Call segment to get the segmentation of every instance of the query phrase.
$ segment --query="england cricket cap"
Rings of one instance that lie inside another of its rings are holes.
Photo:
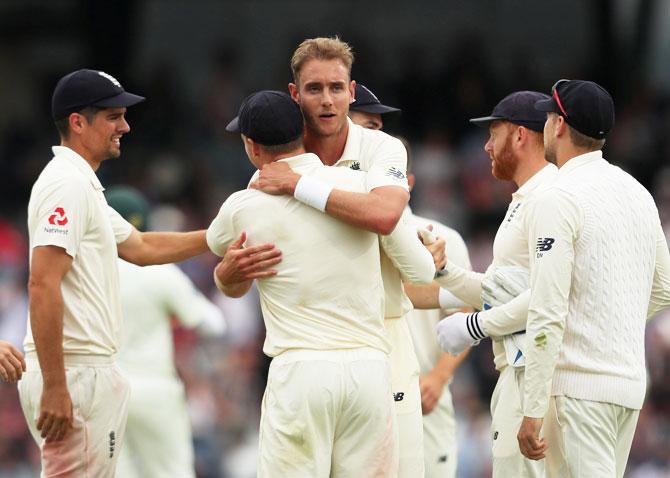
[[[298,104],[286,93],[278,91],[264,90],[252,94],[243,100],[237,116],[226,126],[226,131],[240,133],[258,143],[262,145],[269,146],[285,144],[295,140],[303,134],[303,116]]]
[[[597,139],[604,139],[612,128],[614,124],[615,116],[614,104],[611,96],[603,87],[592,81],[562,79],[555,83],[551,91],[551,97],[545,100],[539,101],[535,104],[535,108],[543,112],[553,112],[563,116],[568,124],[579,132],[589,137]]]
[[[354,102],[350,104],[350,111],[357,111],[367,113],[377,114],[400,113],[401,109],[382,104],[373,92],[363,85],[357,83],[355,89],[355,98]]]
[[[534,106],[538,101],[550,98],[543,93],[532,91],[519,91],[510,94],[501,100],[494,108],[492,112],[489,116],[470,119],[469,121],[477,126],[488,127],[491,122],[498,120],[508,121],[515,124],[526,127],[537,132],[542,132],[547,115],[537,110]]]
[[[140,231],[146,231],[147,227],[149,212],[149,204],[140,192],[131,187],[119,185],[108,188],[105,192],[106,199],[109,206],[119,213],[122,217]]]
[[[87,69],[81,69],[62,77],[58,82],[54,90],[52,98],[52,116],[55,121],[66,117],[71,113],[79,111],[86,107],[93,106],[107,108],[129,107],[145,100],[144,97],[128,93],[115,78],[105,72]]]

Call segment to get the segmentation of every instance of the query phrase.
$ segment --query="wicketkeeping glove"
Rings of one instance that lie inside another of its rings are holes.
[[[493,307],[507,303],[529,288],[529,281],[530,279],[528,270],[519,266],[503,266],[495,269],[492,275],[486,276],[482,282],[482,288],[481,299],[484,304]]]
[[[480,323],[478,317],[480,312],[465,314],[467,313],[457,312],[445,318],[438,323],[437,328],[438,341],[442,349],[452,355],[457,355],[470,346],[477,345],[480,340],[487,337],[483,327]]]

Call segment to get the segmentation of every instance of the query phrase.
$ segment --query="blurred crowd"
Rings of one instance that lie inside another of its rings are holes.
[[[143,79],[118,77],[130,90],[147,96],[148,102],[133,109],[127,117],[133,131],[122,140],[122,158],[103,164],[98,173],[104,186],[128,184],[142,191],[153,204],[151,228],[158,230],[206,228],[229,193],[245,187],[253,172],[237,137],[223,131],[247,91],[237,79],[241,60],[226,49],[214,57],[206,81],[193,97],[185,98],[179,76],[164,63]],[[354,78],[369,86],[385,103],[403,108],[403,115],[388,123],[387,131],[408,137],[417,184],[410,201],[416,213],[433,218],[457,229],[466,240],[474,269],[483,272],[490,262],[493,237],[510,199],[512,187],[491,178],[489,157],[482,151],[488,132],[467,124],[467,118],[486,115],[500,98],[515,89],[549,90],[551,85],[539,84],[524,70],[502,82],[483,66],[487,64],[472,49],[466,58],[453,58],[439,75],[422,75],[419,67],[414,76],[391,81],[369,69],[354,69]],[[187,391],[199,477],[254,477],[260,404],[269,360],[261,352],[264,330],[256,290],[241,299],[226,299],[214,287],[210,274],[218,258],[209,253],[180,265],[190,278],[223,309],[229,327],[224,339],[204,341],[191,331],[175,328],[176,361]],[[0,119],[0,250],[0,337],[20,346],[26,327],[27,238],[25,220],[30,187],[51,155],[49,147],[57,142],[57,134],[46,113],[51,89],[63,70],[42,78],[22,77],[16,70],[11,80],[17,94],[34,99],[8,108]],[[636,176],[654,194],[666,232],[670,233],[670,99],[639,85],[633,95],[613,91],[618,119],[605,149],[605,157]],[[627,476],[633,478],[670,476],[670,314],[651,321],[647,334],[648,393],[631,453]],[[489,477],[489,400],[497,377],[487,341],[471,353],[451,384],[459,427],[459,474],[463,478]],[[37,477],[38,451],[29,435],[20,407],[15,386],[0,385],[0,478]],[[285,83],[262,85],[270,89],[285,89]]]

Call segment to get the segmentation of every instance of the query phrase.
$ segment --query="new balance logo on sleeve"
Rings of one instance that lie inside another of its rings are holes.
[[[404,392],[396,392],[398,393],[393,393],[393,395],[394,401],[398,402],[403,400],[404,398]]]
[[[395,167],[392,167],[387,170],[386,175],[387,176],[393,177],[399,180],[405,179],[405,174],[401,171]]]
[[[544,252],[551,250],[555,240],[554,238],[547,237],[543,238],[538,238],[536,245],[536,250],[537,254],[536,257],[538,258],[542,257]]]

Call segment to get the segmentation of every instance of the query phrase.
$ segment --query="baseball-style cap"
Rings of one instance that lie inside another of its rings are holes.
[[[140,231],[146,231],[147,227],[149,212],[149,207],[148,203],[141,193],[133,188],[119,185],[108,188],[105,192],[107,203],[123,217],[127,221]]]
[[[67,75],[59,80],[54,90],[52,98],[52,115],[54,120],[58,120],[84,108],[90,106],[106,108],[127,107],[145,101],[144,97],[126,92],[118,81],[110,75],[101,71],[86,69],[81,69]]]
[[[246,97],[241,104],[238,114],[226,127],[226,131],[243,134],[261,145],[270,146],[288,143],[303,135],[303,116],[298,104],[286,93],[278,91],[262,90]]]
[[[501,100],[494,108],[492,112],[489,116],[470,119],[469,121],[477,126],[486,127],[492,122],[498,120],[504,120],[542,133],[546,119],[546,115],[536,109],[535,105],[538,101],[549,99],[547,95],[539,92],[531,91],[519,91],[510,94]]]
[[[592,138],[599,139],[604,139],[613,126],[615,118],[614,104],[611,95],[602,87],[593,81],[562,79],[555,83],[551,91],[552,96],[546,100],[538,101],[534,107],[540,111],[557,113],[564,117],[567,123],[577,131]]]
[[[352,111],[357,111],[367,113],[377,114],[400,113],[401,109],[385,105],[381,103],[374,93],[362,84],[357,83],[355,89],[355,99],[353,103],[351,103],[349,109]]]

